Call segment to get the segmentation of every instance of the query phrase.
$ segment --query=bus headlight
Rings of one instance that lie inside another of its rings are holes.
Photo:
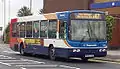
[[[107,50],[105,49],[101,50],[104,52]]]
[[[99,49],[99,52],[102,52],[102,49]]]
[[[77,52],[80,52],[80,49],[77,49]]]
[[[73,49],[73,52],[80,52],[80,49]]]
[[[73,52],[76,52],[76,49],[73,49]]]
[[[99,49],[99,52],[105,52],[107,50],[105,49]]]

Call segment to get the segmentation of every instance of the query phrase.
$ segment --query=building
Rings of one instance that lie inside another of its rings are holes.
[[[63,11],[74,10],[79,10],[77,9],[81,10],[86,9],[84,10],[89,10],[89,9],[101,11],[107,12],[111,15],[115,17],[116,19],[115,25],[113,30],[112,39],[109,43],[110,46],[119,47],[120,47],[120,26],[119,28],[120,24],[120,11],[119,13],[120,9],[120,0],[44,0],[43,14],[44,13],[50,13]]]
[[[99,10],[102,11],[109,12],[109,14],[116,15],[118,15],[119,14],[120,16],[120,11],[119,13],[120,9],[120,0],[94,0],[94,2],[95,3],[91,4],[91,9]]]
[[[108,14],[111,15],[115,17],[115,23],[112,34],[112,39],[109,43],[109,46],[114,47],[120,47],[120,0],[94,0],[93,4],[90,5],[92,6],[90,6],[92,10],[97,10],[106,12],[110,13]]]
[[[44,0],[43,14],[44,13],[50,13],[63,11],[72,10],[85,9],[90,9],[90,4],[94,1],[92,0]]]

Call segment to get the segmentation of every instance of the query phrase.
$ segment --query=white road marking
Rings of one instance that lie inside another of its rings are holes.
[[[21,54],[19,52],[9,51],[2,51],[5,53],[9,53],[12,54],[10,53]]]
[[[48,68],[58,67],[58,65],[17,65],[15,66],[22,67],[43,67],[47,68],[50,67]]]
[[[17,59],[15,58],[3,55],[0,55],[0,59]]]
[[[19,62],[23,60],[0,60],[2,62],[7,62],[5,61],[9,62],[13,61],[14,63],[14,61]]]
[[[41,62],[32,60],[25,59],[17,60],[13,59],[15,60],[9,60],[5,59],[7,60],[0,60],[0,62],[32,62],[41,64],[45,64],[45,62]]]
[[[0,55],[0,57],[8,57],[10,56]]]
[[[21,67],[21,69],[27,69],[22,67]]]
[[[18,60],[15,58],[3,55],[0,55],[0,64],[6,65],[9,66],[15,65],[16,66],[21,67],[21,69],[26,69],[26,67],[38,67],[42,68],[40,67],[49,68],[54,68],[59,67],[63,68],[76,69],[81,69],[79,68],[65,65],[39,65],[41,64],[45,64],[45,62],[41,62],[27,59],[22,58],[19,60]],[[2,59],[3,59],[3,60],[2,61]],[[15,60],[12,60],[13,59]],[[21,61],[22,61],[22,62],[21,63]],[[16,63],[17,62],[19,63]]]
[[[6,63],[0,62],[0,64],[7,65],[8,66],[12,66],[10,64]]]
[[[58,65],[63,68],[75,69],[79,69],[81,68],[74,67],[63,65]]]
[[[45,62],[41,62],[32,60],[26,59],[21,58],[20,60],[25,61],[29,61],[42,64],[45,64]]]
[[[64,68],[75,69],[79,69],[81,68],[74,67],[63,65],[17,65],[15,66],[28,68],[30,67],[34,67],[47,68],[54,68],[59,67]]]
[[[14,60],[16,58],[0,58],[0,60]]]
[[[32,65],[33,64],[34,65],[39,63],[35,63],[25,62],[20,62],[18,63],[9,63],[7,64],[16,65],[24,65],[28,64]]]

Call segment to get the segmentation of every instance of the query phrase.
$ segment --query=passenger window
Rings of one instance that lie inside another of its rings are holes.
[[[33,37],[39,37],[39,27],[40,25],[39,21],[34,21],[33,26]]]
[[[65,39],[66,37],[66,21],[60,21],[60,31],[59,38],[61,39]]]
[[[23,23],[20,23],[20,37],[25,37],[25,22],[21,22]]]
[[[40,28],[40,37],[42,37],[47,38],[48,32],[48,21],[41,21]]]
[[[56,38],[57,26],[57,21],[55,20],[52,20],[50,21],[49,22],[48,34],[48,37],[51,38]]]
[[[32,22],[27,22],[26,25],[26,37],[32,37]]]

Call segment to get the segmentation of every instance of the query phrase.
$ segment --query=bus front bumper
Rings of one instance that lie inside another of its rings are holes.
[[[106,48],[102,48],[100,49],[75,49],[69,50],[69,57],[78,57],[79,58],[84,57],[88,58],[101,57],[105,57],[107,54],[107,49]]]

